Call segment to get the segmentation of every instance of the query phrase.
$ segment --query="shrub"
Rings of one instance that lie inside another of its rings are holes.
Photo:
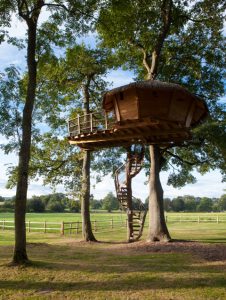
[[[45,211],[45,206],[43,202],[38,198],[31,198],[33,199],[29,199],[27,203],[27,211],[30,212],[40,212],[40,213]]]

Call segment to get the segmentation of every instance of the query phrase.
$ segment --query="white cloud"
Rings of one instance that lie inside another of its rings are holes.
[[[114,88],[128,84],[132,82],[133,82],[133,73],[128,71],[124,71],[121,69],[117,70],[114,70],[110,72],[109,73],[107,79],[109,82],[113,82],[113,87],[111,88]]]

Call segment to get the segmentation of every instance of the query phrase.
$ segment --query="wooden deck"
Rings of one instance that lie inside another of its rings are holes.
[[[141,120],[127,120],[123,122],[113,123],[109,124],[105,119],[104,126],[94,126],[91,124],[79,132],[74,130],[70,130],[71,127],[69,123],[69,143],[73,145],[76,145],[84,149],[94,150],[102,148],[125,146],[137,143],[148,144],[166,144],[178,142],[192,138],[189,129],[183,126],[178,122],[176,122],[148,118]]]

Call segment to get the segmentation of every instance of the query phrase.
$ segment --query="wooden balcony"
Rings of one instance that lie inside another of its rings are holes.
[[[94,150],[102,148],[125,146],[135,143],[150,144],[166,144],[180,142],[191,137],[190,130],[178,122],[176,122],[146,118],[139,120],[129,120],[118,122],[113,118],[108,116],[107,114],[95,113],[91,113],[86,115],[80,116],[74,119],[69,120],[68,124],[69,136],[69,143],[76,145],[84,149]]]

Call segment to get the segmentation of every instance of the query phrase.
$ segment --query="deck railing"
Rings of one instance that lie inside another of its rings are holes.
[[[96,113],[92,113],[81,115],[82,116],[78,115],[76,118],[68,120],[68,131],[71,137],[72,136],[76,136],[80,134],[87,133],[91,133],[93,132],[106,130],[112,128],[112,124],[116,122],[115,121],[113,117],[105,113],[95,112]]]

